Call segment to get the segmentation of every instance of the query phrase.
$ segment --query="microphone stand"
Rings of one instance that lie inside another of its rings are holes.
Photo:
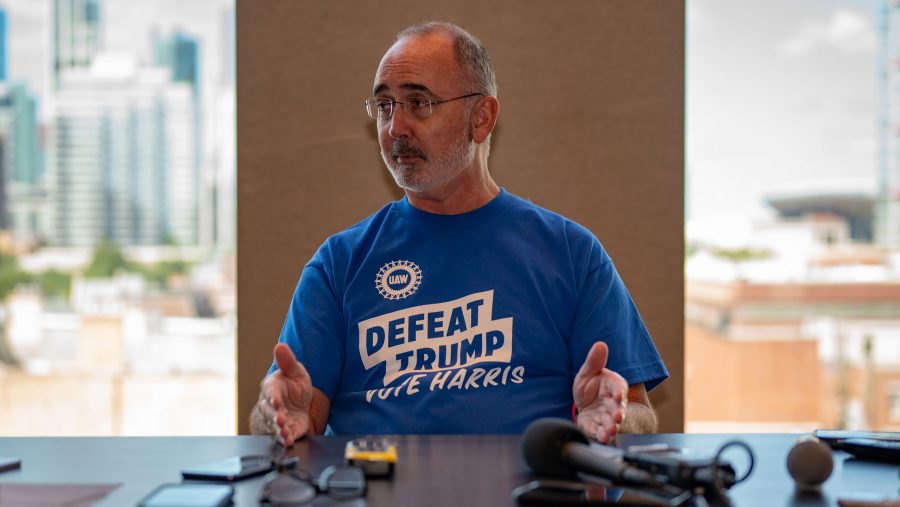
[[[731,507],[731,502],[725,488],[718,489],[714,483],[707,485],[696,485],[690,488],[667,483],[667,478],[661,474],[657,478],[658,482],[655,486],[647,485],[637,485],[633,484],[621,485],[602,477],[580,472],[576,475],[582,482],[622,489],[664,504],[668,507]],[[589,503],[590,499],[585,498],[585,503]]]
[[[663,504],[667,507],[730,507],[731,503],[727,496],[727,491],[716,491],[714,487],[704,487],[686,488],[668,484],[663,484],[655,486],[621,485],[604,478],[584,473],[577,473],[578,479],[583,483],[592,484],[620,489],[647,500]],[[583,503],[587,505],[595,505],[590,498],[585,497]],[[621,505],[631,505],[629,502]]]

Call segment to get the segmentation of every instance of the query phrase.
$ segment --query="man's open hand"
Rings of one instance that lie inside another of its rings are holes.
[[[278,369],[263,380],[258,408],[270,433],[286,446],[290,446],[298,439],[310,432],[310,409],[313,392],[313,388],[310,376],[304,366],[298,361],[290,348],[286,344],[280,343],[273,350]]]
[[[608,348],[604,342],[597,342],[591,348],[573,383],[573,395],[577,411],[577,426],[590,437],[602,443],[609,443],[617,433],[619,426],[624,420],[627,397],[629,387],[625,379],[615,372],[606,368]]]

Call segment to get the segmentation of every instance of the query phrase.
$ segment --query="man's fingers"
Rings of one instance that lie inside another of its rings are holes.
[[[308,417],[303,416],[297,417],[285,418],[280,428],[279,438],[284,445],[289,446],[308,432],[309,426],[309,421]]]
[[[284,416],[279,414],[278,410],[268,398],[264,397],[260,400],[259,409],[263,416],[269,433],[270,434],[281,442],[283,442],[282,435],[283,431]]]
[[[603,342],[596,342],[592,347],[586,357],[578,373],[579,377],[590,377],[600,375],[603,370],[606,366],[608,355],[608,346]]]
[[[276,414],[276,410],[271,401],[267,398],[263,397],[259,405],[259,409],[262,413],[267,421],[273,421]]]
[[[279,369],[286,376],[290,378],[301,378],[309,376],[305,368],[297,359],[290,347],[283,343],[278,343],[274,350],[275,361]]]
[[[602,342],[597,342],[592,346],[576,376],[573,388],[576,404],[581,412],[578,417],[580,424],[592,438],[607,444],[618,432],[618,426],[624,419],[624,409],[628,387],[627,382],[617,373],[606,368],[608,357],[608,346]]]
[[[279,443],[289,446],[299,437],[299,429],[303,424],[287,414],[285,411],[281,410],[268,400],[264,398],[260,405],[260,409],[263,413],[267,422],[270,434],[277,439]]]
[[[283,373],[279,370],[267,376],[264,380],[261,387],[261,407],[270,409],[274,412],[282,408],[282,404],[281,399],[285,381],[283,377]]]

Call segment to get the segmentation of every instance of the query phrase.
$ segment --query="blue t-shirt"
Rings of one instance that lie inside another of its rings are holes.
[[[304,268],[279,340],[288,344],[308,370],[314,385],[331,400],[329,431],[340,434],[380,434],[519,433],[534,419],[546,416],[571,417],[573,379],[592,344],[602,340],[609,345],[608,366],[632,384],[644,382],[649,390],[669,376],[634,304],[607,253],[591,232],[570,220],[503,191],[480,209],[458,215],[435,215],[413,208],[406,198],[390,204],[363,221],[327,239]]]

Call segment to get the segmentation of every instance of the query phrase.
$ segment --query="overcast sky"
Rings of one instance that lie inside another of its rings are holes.
[[[687,148],[688,214],[693,220],[736,214],[764,216],[763,195],[817,186],[876,189],[878,89],[876,76],[879,40],[877,17],[882,0],[687,0]],[[149,59],[151,29],[167,33],[177,26],[201,39],[204,86],[208,86],[220,75],[223,14],[234,0],[102,0],[105,48],[120,51],[131,51]],[[9,12],[10,77],[25,81],[42,95],[50,87],[50,0],[0,0]]]
[[[692,219],[707,219],[725,214],[764,215],[763,195],[820,187],[876,189],[877,161],[878,80],[877,75],[879,36],[876,19],[883,0],[688,0],[687,41],[687,159],[689,203],[688,212]]]

